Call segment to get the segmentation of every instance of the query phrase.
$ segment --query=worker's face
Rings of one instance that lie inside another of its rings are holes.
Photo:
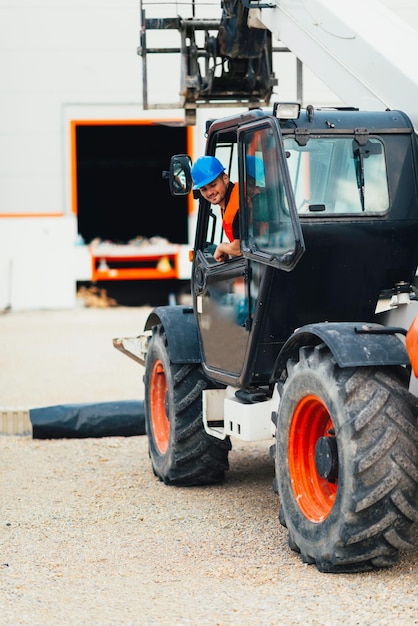
[[[221,204],[225,199],[226,194],[228,186],[229,178],[224,172],[223,174],[219,175],[215,180],[200,188],[200,191],[204,199],[208,201],[212,204],[217,205]]]

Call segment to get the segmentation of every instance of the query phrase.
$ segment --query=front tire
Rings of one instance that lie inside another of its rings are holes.
[[[145,398],[144,403],[146,432],[148,437],[148,447],[154,474],[167,485],[189,486],[218,483],[224,480],[225,472],[229,467],[228,456],[231,445],[229,438],[222,440],[212,437],[205,432],[202,417],[202,390],[211,387],[211,383],[204,375],[200,364],[192,363],[182,364],[172,363],[169,358],[166,335],[162,324],[154,327],[147,354],[145,368]]]
[[[288,377],[283,387],[277,423],[275,458],[276,476],[275,481],[280,499],[280,522],[288,528],[290,548],[300,553],[303,562],[315,564],[321,572],[337,573],[366,571],[390,566],[398,562],[400,550],[412,547],[411,531],[418,518],[418,427],[401,368],[379,367],[339,368],[326,345],[300,349],[299,362],[288,361]]]

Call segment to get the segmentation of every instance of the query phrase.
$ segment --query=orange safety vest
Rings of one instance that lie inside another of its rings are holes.
[[[235,184],[232,189],[227,203],[222,222],[224,230],[230,242],[234,242],[233,227],[233,222],[236,214],[239,208],[239,192],[238,185]]]

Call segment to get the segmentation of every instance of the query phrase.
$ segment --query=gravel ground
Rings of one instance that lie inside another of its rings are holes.
[[[287,532],[278,524],[278,499],[272,491],[273,465],[268,455],[269,442],[251,444],[233,441],[228,475],[224,485],[183,489],[163,486],[153,475],[149,462],[146,436],[75,439],[37,440],[28,435],[1,435],[1,544],[0,573],[1,579],[0,626],[37,625],[117,626],[186,625],[200,626],[353,625],[418,624],[418,547],[404,554],[396,567],[369,574],[339,575],[320,574],[314,567],[303,564],[287,545]],[[2,406],[40,407],[63,403],[96,402],[142,398],[142,368],[112,347],[111,338],[140,332],[148,309],[115,307],[107,309],[81,308],[71,312],[34,312],[10,313],[0,317],[0,334],[2,342],[0,394]]]
[[[26,311],[0,315],[0,335],[2,348],[0,352],[0,406],[33,408],[71,403],[104,402],[139,398],[143,398],[142,367],[113,347],[112,337],[135,336],[141,332],[150,309],[146,307],[124,307],[90,308],[80,307],[70,311]]]

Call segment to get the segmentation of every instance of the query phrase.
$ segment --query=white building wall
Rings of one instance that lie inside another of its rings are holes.
[[[76,218],[71,212],[71,177],[69,151],[69,110],[76,111],[79,106],[87,106],[92,120],[101,117],[104,108],[110,108],[118,118],[140,112],[140,63],[136,52],[140,21],[138,0],[126,0],[104,3],[97,0],[43,0],[20,0],[16,3],[0,0],[0,13],[0,213],[11,217],[0,218],[0,310],[8,305],[15,309],[32,308],[66,308],[75,304],[76,261],[75,256]],[[13,288],[9,287],[12,274]],[[37,217],[16,217],[24,215]]]
[[[2,90],[0,123],[1,135],[1,207],[6,204],[10,213],[59,213],[68,210],[67,199],[63,197],[63,179],[69,174],[63,169],[65,140],[68,129],[64,125],[64,108],[70,104],[91,103],[99,107],[107,103],[139,103],[139,64],[135,51],[139,28],[139,18],[137,0],[129,0],[109,6],[98,0],[54,0],[40,3],[35,0],[19,0],[17,8],[10,2],[0,10],[0,65]]]

